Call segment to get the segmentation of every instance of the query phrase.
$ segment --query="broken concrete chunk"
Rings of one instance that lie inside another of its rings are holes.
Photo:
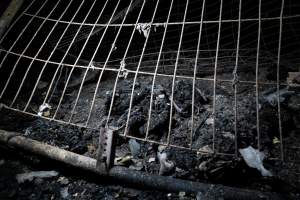
[[[272,176],[272,173],[266,169],[265,169],[263,165],[263,161],[265,156],[263,152],[259,152],[261,151],[255,149],[251,146],[248,147],[243,149],[239,149],[239,151],[241,154],[244,160],[249,167],[254,168],[255,168],[261,172],[262,176]]]
[[[36,172],[31,172],[19,174],[16,175],[16,180],[17,178],[18,183],[22,183],[26,181],[31,181],[35,178],[49,178],[53,177],[58,176],[58,172],[54,171],[34,171]]]

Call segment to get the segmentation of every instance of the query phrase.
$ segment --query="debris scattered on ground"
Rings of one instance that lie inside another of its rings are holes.
[[[134,159],[135,158],[136,160],[136,157],[137,159],[140,153],[141,147],[139,143],[134,139],[130,139],[129,141],[129,145],[130,151]]]
[[[266,169],[265,168],[263,165],[263,161],[265,157],[265,155],[263,152],[259,152],[261,151],[255,149],[251,146],[248,147],[243,149],[239,149],[239,151],[241,154],[244,160],[249,167],[254,168],[255,168],[260,171],[262,176],[272,176],[272,173]]]
[[[50,116],[50,110],[53,108],[47,103],[43,103],[45,104],[40,105],[39,110],[37,115],[39,116],[43,116],[48,117]]]
[[[31,172],[19,174],[16,175],[16,180],[17,178],[18,183],[22,183],[26,181],[31,181],[35,178],[41,178],[39,179],[45,178],[49,178],[53,177],[58,176],[58,172],[54,171],[33,171],[35,172]]]

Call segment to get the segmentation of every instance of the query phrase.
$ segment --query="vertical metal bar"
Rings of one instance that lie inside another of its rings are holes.
[[[87,20],[96,2],[96,0],[94,0],[92,5],[89,9],[85,17],[81,23],[80,22],[80,26],[77,30],[67,50],[58,67],[59,68],[63,63],[71,48],[72,47],[75,40],[84,24]],[[69,82],[76,65],[80,57],[77,57],[77,58],[69,73],[69,75],[65,83],[65,85],[62,93],[58,104],[56,109],[52,118],[55,119],[62,102],[65,93]]]
[[[136,28],[138,24],[140,18],[145,4],[145,0],[143,0],[143,3],[139,12],[139,14],[136,20],[135,25],[133,28],[130,39],[126,48],[126,50],[123,56],[122,61],[124,61],[124,63],[130,46],[132,42],[133,37],[136,31]],[[119,77],[121,70],[121,65],[120,67],[117,74],[114,85],[112,97],[108,114],[106,124],[107,127],[110,118],[114,101],[117,85],[119,78]]]
[[[176,59],[175,66],[172,83],[172,87],[170,103],[170,111],[169,126],[167,140],[167,145],[171,144],[170,143],[171,129],[172,129],[173,109],[174,96],[175,84],[177,70],[179,58],[180,56],[180,51],[182,43],[182,41],[185,25],[187,11],[189,3],[189,0],[187,0],[186,3],[184,15],[182,27],[181,32],[180,39],[178,47]]]
[[[115,38],[112,45],[109,53],[104,64],[102,72],[103,71],[104,71],[106,67],[112,52],[115,46],[117,40],[122,29],[124,23],[127,18],[127,16],[129,12],[132,5],[132,1],[134,0],[131,0],[129,6],[128,6],[124,17],[123,18],[122,23],[119,28]],[[75,104],[72,110],[71,116],[69,120],[69,124],[70,123],[75,110],[75,108],[78,102],[80,93],[82,89],[84,81],[88,71],[88,68],[87,68],[82,81],[80,87],[78,94],[76,98]],[[89,36],[94,32],[92,31],[91,31]],[[102,77],[103,76],[100,76],[100,82]],[[88,36],[86,42],[87,42],[89,38]],[[80,56],[79,56],[77,61],[79,60]],[[85,45],[84,47],[82,50],[85,48]]]
[[[200,51],[201,42],[202,34],[203,25],[203,21],[205,6],[205,0],[203,0],[202,6],[201,17],[200,27],[198,39],[197,49],[195,61],[194,68],[193,82],[192,97],[192,113],[191,120],[192,124],[191,125],[190,142],[190,148],[192,148],[193,139],[194,129],[194,115],[195,97],[195,90],[196,80],[197,68]]]
[[[220,5],[219,21],[218,34],[217,43],[215,59],[214,73],[213,92],[213,114],[212,112],[213,118],[213,152],[216,153],[215,150],[215,142],[216,124],[216,93],[217,75],[218,58],[219,54],[220,38],[221,30],[222,18],[223,0],[221,0]]]
[[[259,111],[259,82],[258,78],[259,70],[259,63],[260,47],[261,29],[261,0],[259,0],[259,11],[258,31],[257,49],[256,62],[256,110],[257,132],[257,141],[258,149],[260,149],[261,148],[260,143],[260,139],[261,137],[260,132],[260,128]]]
[[[70,21],[68,23],[60,37],[52,51],[50,55],[49,55],[42,68],[44,69],[49,62],[58,46],[70,26],[74,20],[76,16],[81,8],[84,2],[85,1],[82,1],[77,9],[75,13],[72,17]],[[43,101],[43,104],[45,104],[47,100],[51,90],[53,84],[56,76],[60,68],[60,65],[59,65],[56,70],[54,74],[52,79],[45,97]],[[34,92],[35,91],[33,91],[23,111],[26,111],[32,99]]]
[[[133,82],[133,84],[130,99],[130,103],[128,111],[127,122],[126,122],[124,135],[126,136],[128,132],[128,126],[130,118],[131,111],[133,102],[134,93],[136,81],[139,71],[140,66],[143,58],[144,54],[150,35],[153,22],[156,15],[157,10],[160,0],[158,0],[156,4],[150,24],[150,29],[148,33],[148,36],[145,41],[144,44],[141,56],[139,60],[139,61],[135,74]]]
[[[93,60],[95,57],[96,53],[97,53],[100,46],[102,42],[108,28],[108,27],[112,20],[119,5],[120,1],[121,0],[119,0],[111,16],[109,21],[106,25],[104,32],[100,40],[92,57],[90,61],[89,66],[92,64]],[[87,118],[85,126],[87,126],[91,116],[92,111],[94,106],[97,93],[100,83],[101,78],[104,71],[104,68],[102,68],[102,70],[98,79],[94,93],[94,94],[93,98],[92,103],[89,110],[88,118]]]
[[[238,74],[237,69],[238,71],[239,54],[240,42],[241,18],[242,0],[239,0],[239,9],[238,28],[238,33],[237,40],[236,53],[235,66],[233,74],[233,78],[234,94],[234,124],[235,142],[235,154],[237,157],[238,151],[238,146],[237,141],[238,133],[237,122],[238,124],[237,113],[238,108],[237,103],[237,88],[238,78]]]
[[[167,31],[168,25],[169,22],[174,0],[172,0],[170,5],[168,14],[167,18],[166,25],[164,28],[164,32],[160,49],[156,65],[153,79],[152,84],[151,91],[150,104],[149,109],[148,113],[149,112],[148,116],[147,125],[145,139],[146,140],[148,139],[150,123],[151,121],[151,116],[153,100],[154,88],[155,83],[157,75],[158,68],[162,53],[164,43]]]
[[[53,8],[49,13],[44,19],[35,33],[26,47],[23,51],[21,55],[19,57],[13,68],[14,69],[16,68],[19,63],[22,57],[25,53],[33,41],[44,25],[47,20],[51,15],[57,7],[59,4],[61,0],[57,1],[57,2]],[[29,71],[30,71],[33,61],[34,60],[32,60],[25,73],[22,79],[20,86],[19,86],[15,96],[14,97],[10,105],[10,107],[12,107],[16,100],[22,87],[23,87],[24,82],[27,76]],[[38,55],[42,48],[39,48],[39,49],[34,58]],[[4,88],[2,92],[4,92],[6,88]],[[10,79],[6,82],[9,83]],[[46,42],[45,40],[44,43]]]
[[[283,140],[282,133],[282,127],[281,114],[280,97],[280,62],[281,50],[282,34],[283,18],[284,2],[286,1],[282,0],[280,15],[280,22],[279,39],[278,47],[277,64],[277,95],[278,113],[278,122],[279,126],[280,142],[280,154],[281,160],[284,160]]]

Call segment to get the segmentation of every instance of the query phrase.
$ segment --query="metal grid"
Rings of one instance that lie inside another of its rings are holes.
[[[1,47],[1,59],[0,70],[9,74],[1,83],[0,100],[7,105],[9,109],[31,115],[37,116],[37,112],[30,108],[34,98],[42,96],[43,101],[41,105],[48,103],[54,108],[50,116],[38,116],[40,117],[66,124],[89,128],[99,128],[88,124],[95,111],[95,105],[99,88],[104,84],[103,79],[107,71],[115,73],[111,99],[105,125],[108,125],[112,114],[118,83],[126,78],[127,74],[133,78],[129,80],[132,84],[127,117],[123,136],[143,141],[206,153],[237,155],[239,130],[238,125],[238,87],[242,84],[255,85],[257,144],[257,148],[261,148],[259,96],[261,86],[275,86],[277,90],[278,129],[280,145],[280,159],[284,158],[283,136],[280,102],[280,87],[288,84],[280,78],[280,71],[282,66],[299,64],[296,55],[298,50],[292,45],[299,45],[297,25],[300,14],[296,12],[298,6],[295,2],[282,0],[274,2],[258,0],[255,4],[244,1],[180,1],[175,0],[154,2],[143,0],[123,1],[119,0],[93,1],[78,1],[74,0],[66,1],[35,1],[30,1],[30,3],[14,22],[0,41]],[[197,80],[207,82],[213,85],[212,104],[212,114],[213,119],[212,134],[212,152],[205,151],[193,148],[193,136],[195,132],[195,98]],[[217,152],[215,141],[217,136],[216,123],[216,112],[217,86],[219,84],[233,84],[234,137],[235,153]],[[188,137],[189,145],[185,146],[171,143],[173,121],[176,105],[174,98],[175,87],[177,79],[192,80],[191,124]],[[150,139],[148,134],[153,110],[155,83],[158,78],[171,79],[170,110],[167,136],[165,142]],[[150,76],[152,81],[145,138],[131,136],[128,131],[138,77]],[[86,122],[79,124],[72,121],[80,98],[87,98],[81,95],[86,78],[90,72],[96,73],[97,80],[88,111]],[[75,103],[70,110],[68,121],[58,116],[74,72],[78,69],[82,70],[81,82],[76,93]],[[272,63],[276,65],[276,81],[269,82],[259,79],[259,66]],[[245,62],[249,66],[255,66],[255,78],[244,79],[238,75],[241,62]],[[57,87],[64,69],[68,70],[58,102],[50,102]],[[204,77],[198,76],[197,71],[200,63],[205,61],[211,64],[211,74]],[[37,94],[37,89],[43,76],[50,76],[46,91],[42,94]],[[220,76],[218,70],[225,66],[231,66],[232,77],[228,78]],[[182,70],[180,65],[184,61],[192,61],[192,67]],[[283,39],[283,26],[295,34],[290,34]],[[28,83],[32,86],[28,94],[21,94]],[[162,65],[172,72],[160,71]],[[33,68],[38,68],[38,75],[34,74]],[[28,81],[31,76],[35,77],[33,82]],[[50,67],[53,73],[47,73]],[[21,79],[15,76],[22,74]],[[292,87],[300,87],[296,83]],[[270,9],[271,4],[276,5]],[[273,46],[272,51],[268,46]]]

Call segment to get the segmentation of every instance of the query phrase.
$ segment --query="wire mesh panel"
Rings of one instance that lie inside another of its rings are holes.
[[[199,0],[174,0],[162,1],[130,0],[82,1],[78,0],[62,1],[27,1],[27,6],[1,39],[1,62],[0,99],[9,109],[59,122],[98,130],[102,126],[115,127],[121,136],[158,144],[205,153],[237,156],[239,148],[250,145],[260,149],[268,149],[272,157],[282,159],[292,147],[288,145],[292,126],[298,126],[300,109],[290,102],[299,98],[299,49],[299,2],[289,0],[264,1],[220,0],[215,1]]]

